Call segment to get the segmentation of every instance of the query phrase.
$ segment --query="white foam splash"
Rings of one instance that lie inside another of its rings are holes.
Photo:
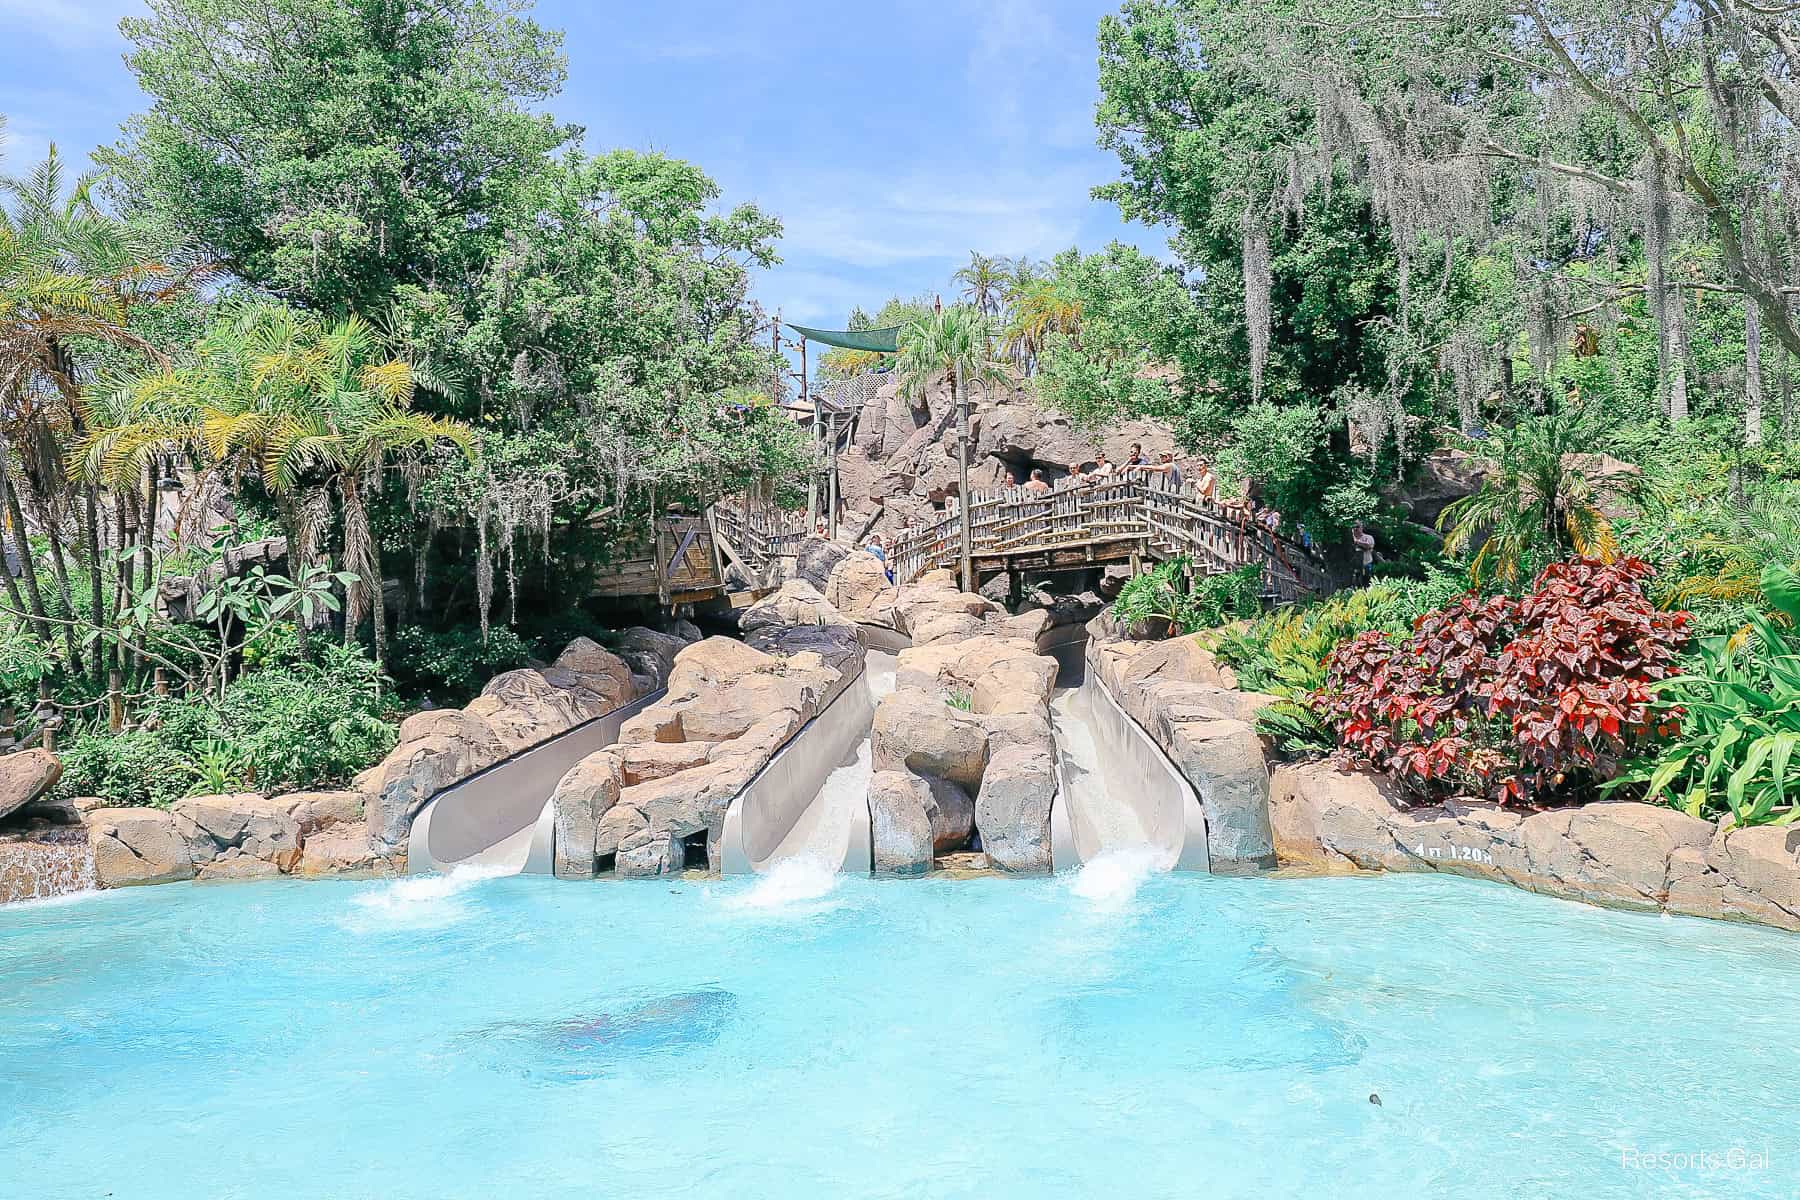
[[[842,876],[827,862],[808,856],[798,856],[778,863],[745,890],[728,896],[724,902],[727,908],[743,911],[770,911],[800,914],[821,911],[830,906],[819,903],[842,884]]]
[[[1160,855],[1152,846],[1127,846],[1107,850],[1083,865],[1076,873],[1071,885],[1073,894],[1092,903],[1096,908],[1113,909],[1122,907],[1132,900],[1145,880],[1160,868]]]
[[[383,925],[440,926],[460,919],[467,911],[460,896],[485,881],[514,873],[503,864],[464,864],[453,867],[448,873],[412,876],[357,894],[352,901],[365,917]]]

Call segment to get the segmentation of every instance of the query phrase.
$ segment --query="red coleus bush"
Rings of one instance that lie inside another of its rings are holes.
[[[1342,747],[1425,795],[1472,793],[1498,800],[1541,803],[1616,774],[1620,761],[1645,740],[1676,731],[1653,711],[1651,684],[1672,674],[1673,661],[1687,637],[1688,614],[1655,610],[1642,589],[1651,568],[1637,558],[1609,563],[1576,559],[1544,569],[1528,596],[1481,599],[1472,594],[1420,618],[1404,645],[1371,631],[1340,644],[1327,659],[1327,682],[1311,701],[1332,723]]]

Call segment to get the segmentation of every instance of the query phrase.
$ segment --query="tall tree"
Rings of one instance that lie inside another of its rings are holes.
[[[501,237],[493,215],[576,131],[528,108],[558,92],[566,70],[558,35],[543,30],[507,3],[458,0],[150,0],[150,15],[120,23],[131,48],[126,59],[153,105],[127,122],[120,142],[97,153],[130,208],[151,210],[192,233],[214,258],[240,278],[324,312],[378,311],[398,285],[466,287]]]

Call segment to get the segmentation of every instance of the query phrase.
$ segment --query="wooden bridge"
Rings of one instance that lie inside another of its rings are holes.
[[[1253,564],[1262,566],[1265,593],[1286,603],[1333,590],[1337,583],[1324,563],[1300,544],[1255,526],[1245,513],[1231,511],[1197,495],[1167,487],[1158,476],[1139,479],[1122,478],[1034,494],[1021,486],[973,494],[970,505],[972,565],[979,581],[1004,573],[1013,576],[1187,557],[1198,575],[1220,574]],[[701,516],[669,514],[657,520],[654,549],[617,565],[596,587],[596,595],[656,597],[665,606],[723,597],[726,561],[735,563],[757,591],[785,578],[782,561],[796,559],[812,531],[803,512],[785,511],[752,495],[721,500]],[[955,499],[939,519],[902,531],[888,551],[888,560],[898,582],[909,582],[930,569],[958,567],[963,512]]]
[[[969,506],[972,564],[978,580],[998,574],[1072,570],[1111,563],[1188,557],[1199,575],[1223,573],[1254,564],[1262,565],[1265,591],[1285,603],[1332,590],[1336,583],[1324,563],[1298,543],[1255,526],[1244,512],[1241,516],[1190,492],[1170,488],[1156,475],[1143,479],[1121,478],[1042,493],[1015,487],[973,494]],[[895,579],[904,583],[933,568],[955,568],[959,565],[963,514],[955,501],[937,522],[903,531],[888,552]]]

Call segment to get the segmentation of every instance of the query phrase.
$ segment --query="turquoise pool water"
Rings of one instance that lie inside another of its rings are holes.
[[[1791,1197],[1800,1192],[1800,937],[1715,924],[1610,913],[1470,882],[1424,877],[1289,880],[1151,877],[1119,860],[1056,880],[832,881],[798,870],[756,881],[577,884],[507,878],[157,887],[0,910],[0,1197],[63,1198],[762,1197]]]

